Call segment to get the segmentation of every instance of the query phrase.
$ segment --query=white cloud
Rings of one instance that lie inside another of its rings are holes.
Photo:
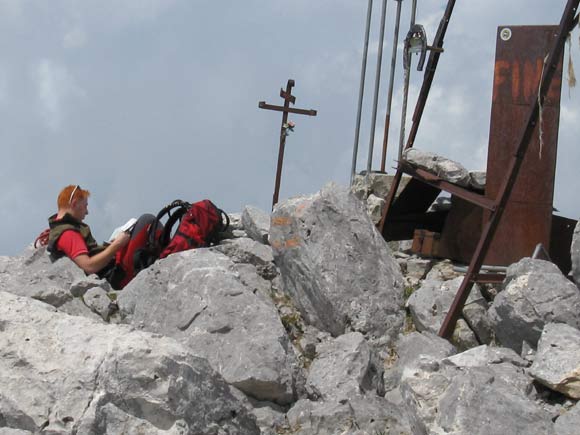
[[[22,15],[23,8],[26,2],[22,0],[0,0],[0,13],[4,16],[11,19]]]
[[[83,46],[86,42],[87,37],[85,31],[81,28],[79,26],[75,26],[64,35],[63,42],[63,46],[66,48],[79,48]]]
[[[75,82],[74,78],[66,68],[66,67],[48,59],[42,59],[34,69],[33,76],[37,89],[41,112],[48,127],[54,131],[60,129],[65,115],[65,103],[67,99],[78,97],[84,97],[85,93]]]
[[[8,75],[6,71],[3,67],[0,66],[0,105],[4,105],[8,100]]]

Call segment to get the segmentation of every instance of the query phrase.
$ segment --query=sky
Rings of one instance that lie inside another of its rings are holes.
[[[258,109],[258,101],[282,105],[279,92],[289,79],[295,80],[296,107],[319,111],[316,117],[290,115],[296,127],[287,139],[279,199],[314,193],[330,180],[346,186],[350,179],[367,7],[367,0],[221,1],[191,0],[0,0],[0,202],[0,255],[18,255],[47,225],[47,217],[56,211],[56,196],[65,185],[77,184],[91,192],[87,222],[98,240],[106,240],[114,227],[145,212],[154,213],[176,198],[193,201],[209,198],[226,211],[236,213],[250,204],[269,211],[274,189],[281,113]],[[558,24],[566,0],[458,0],[448,31],[442,55],[415,146],[454,159],[470,169],[484,169],[486,165],[496,34],[498,25]],[[577,219],[580,207],[573,192],[579,187],[576,168],[580,161],[579,91],[563,84],[555,198],[554,203],[562,215]],[[357,170],[366,169],[382,1],[374,0]],[[373,164],[379,170],[396,2],[387,1],[387,15]],[[393,101],[387,172],[394,173],[402,97],[402,67],[398,64]],[[417,22],[424,25],[431,42],[447,2],[442,0],[418,0]],[[408,127],[423,75],[414,70],[411,75]],[[411,1],[403,1],[400,42],[408,30]],[[572,59],[580,70],[580,46],[577,28],[572,37]]]

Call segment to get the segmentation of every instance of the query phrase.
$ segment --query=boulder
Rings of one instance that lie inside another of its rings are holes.
[[[578,403],[565,413],[556,419],[554,427],[555,427],[556,435],[577,435],[580,424],[580,405]]]
[[[470,178],[470,186],[476,190],[485,190],[486,182],[486,172],[484,171],[471,171],[469,172]]]
[[[312,401],[305,399],[299,399],[287,413],[287,426],[280,428],[276,433],[286,433],[296,435],[318,435],[343,434],[356,435],[379,434],[412,434],[411,430],[406,420],[404,411],[401,407],[391,403],[384,398],[375,396],[363,397],[358,396],[340,402],[336,401]]]
[[[576,328],[580,328],[580,292],[577,287],[566,278],[554,264],[546,261],[525,258],[508,268],[503,291],[497,295],[489,310],[489,315],[497,340],[504,346],[514,349],[517,353],[521,354],[523,341],[528,342],[532,347],[536,346],[545,325],[551,322],[565,323]]]
[[[454,298],[463,280],[463,277],[458,277],[449,281],[425,280],[419,289],[412,293],[406,304],[411,314],[415,326],[418,331],[428,331],[434,333],[438,332],[448,312]],[[463,321],[457,323],[454,343],[458,345],[461,349],[465,349],[471,346],[479,344],[475,335],[463,320],[459,319]],[[474,285],[468,298],[465,306],[468,307],[477,302],[483,300],[482,296],[477,285]],[[480,321],[473,320],[474,325]],[[468,309],[465,313],[471,313]]]
[[[332,400],[339,402],[367,392],[384,395],[382,363],[371,349],[361,333],[354,332],[345,334],[333,340],[324,343],[317,347],[318,354],[312,363],[306,382],[306,389],[310,397],[315,399]]]
[[[370,194],[367,200],[367,212],[373,224],[377,225],[381,221],[382,217],[383,210],[386,203],[384,199],[377,196],[373,194]]]
[[[262,244],[268,244],[268,239],[270,228],[270,215],[258,208],[250,206],[246,206],[242,213],[241,221],[244,229],[250,238]]]
[[[24,296],[45,302],[57,308],[72,300],[75,295],[70,290],[74,283],[87,279],[85,273],[69,259],[65,257],[52,263],[44,247],[37,250],[28,251],[21,257],[15,257],[0,270],[0,291],[6,291],[20,296]]]
[[[476,367],[487,367],[494,373],[497,379],[500,379],[516,388],[524,395],[531,397],[535,391],[533,387],[533,379],[526,373],[525,369],[529,363],[516,354],[513,350],[507,348],[491,347],[486,345],[482,345],[449,357],[442,360],[442,365],[451,365],[455,367],[465,368]]]
[[[436,419],[436,427],[441,428],[440,433],[452,435],[503,435],[507,433],[533,435],[547,435],[554,434],[553,425],[549,414],[542,409],[538,404],[528,398],[516,387],[504,379],[498,377],[496,372],[486,367],[475,367],[466,369],[454,377],[443,395],[439,399],[439,413]]]
[[[83,295],[91,289],[97,289],[101,292],[107,293],[111,291],[111,287],[107,281],[99,278],[95,275],[86,276],[84,272],[69,259],[64,257],[55,262],[50,261],[45,246],[37,249],[29,248],[19,257],[3,257],[6,259],[0,262],[0,291],[5,291],[21,296],[29,297],[49,304],[64,313],[95,319],[100,318],[101,313],[92,311],[82,300]]]
[[[331,183],[315,195],[290,199],[277,205],[272,216],[270,240],[282,278],[284,291],[289,294],[307,322],[337,337],[347,331],[358,331],[372,338],[386,337],[389,341],[396,337],[403,323],[403,278],[398,265],[391,254],[390,249],[367,215],[362,204],[346,189]]]
[[[255,266],[259,274],[266,279],[270,280],[276,277],[278,273],[274,264],[274,259],[271,247],[255,241],[246,237],[242,237],[231,240],[226,240],[213,249],[223,253],[232,259],[236,263],[247,264],[251,264]]]
[[[468,170],[460,164],[451,160],[430,152],[422,151],[415,148],[408,148],[403,154],[403,158],[407,163],[436,175],[445,181],[465,187],[469,187],[471,182],[471,178]]]
[[[387,359],[386,369],[384,375],[384,384],[387,391],[397,388],[405,371],[409,372],[424,364],[428,361],[434,361],[438,362],[456,353],[456,348],[446,340],[434,334],[427,332],[413,332],[407,335],[402,335],[396,344],[394,350],[394,357]]]
[[[499,376],[497,369],[489,366],[463,368],[432,363],[421,367],[406,374],[401,383],[401,389],[412,426],[416,428],[414,434],[422,434],[443,433],[453,435],[502,435],[506,433],[544,435],[554,434],[553,425],[549,415],[515,382],[508,382],[505,376]]]
[[[231,384],[255,399],[285,404],[294,400],[293,381],[295,368],[297,364],[295,354],[274,306],[264,300],[243,284],[231,259],[221,253],[202,248],[173,254],[144,270],[119,294],[117,302],[124,321],[143,329],[176,338],[197,355],[207,358],[213,368],[217,371]]]
[[[566,324],[549,323],[545,326],[538,344],[538,350],[534,362],[531,367],[530,374],[540,383],[573,399],[580,400],[580,331]]]
[[[386,198],[386,197],[390,190],[394,176],[383,173],[372,172],[367,177],[366,173],[367,172],[355,175],[351,188],[351,190],[355,196],[361,200],[365,200],[372,194],[379,198]],[[399,187],[397,191],[397,195],[403,190],[411,179],[412,178],[403,174]]]
[[[258,428],[241,404],[232,395],[227,384],[209,365],[205,360],[194,355],[175,340],[133,330],[127,326],[109,325],[57,312],[53,307],[41,302],[0,291],[0,417],[1,433],[91,434],[136,433],[147,435],[160,434],[216,434],[218,429],[228,433],[259,434]]]

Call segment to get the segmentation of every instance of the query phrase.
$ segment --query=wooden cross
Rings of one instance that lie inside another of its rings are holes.
[[[281,177],[285,146],[288,124],[288,114],[291,113],[312,116],[317,116],[317,111],[312,109],[308,110],[302,109],[290,108],[290,103],[295,104],[296,98],[290,93],[295,84],[295,80],[289,79],[285,90],[281,88],[280,95],[284,100],[284,106],[280,106],[270,105],[263,101],[259,102],[259,108],[283,112],[280,134],[280,142],[277,167],[275,186],[273,197],[272,209],[278,201]]]

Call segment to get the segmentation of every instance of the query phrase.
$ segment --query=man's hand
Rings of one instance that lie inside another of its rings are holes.
[[[83,254],[76,257],[73,260],[85,273],[90,274],[99,272],[103,268],[113,259],[117,251],[118,251],[128,244],[131,236],[125,232],[121,232],[106,248],[105,250],[91,257],[86,254]]]
[[[129,243],[130,237],[129,233],[125,232],[121,232],[110,244],[115,246],[115,252]]]

